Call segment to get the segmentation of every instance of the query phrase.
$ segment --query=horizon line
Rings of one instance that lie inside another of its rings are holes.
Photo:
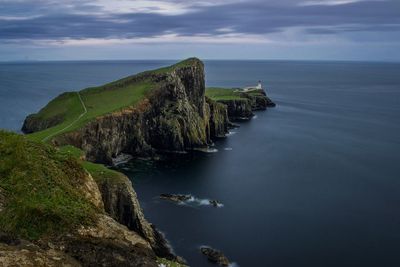
[[[121,62],[126,61],[181,61],[192,57],[184,57],[186,58],[166,59],[144,59],[146,58],[140,59],[29,59],[23,60],[25,59],[15,60],[0,60],[0,64],[9,63],[44,63],[49,62],[47,63],[56,62],[84,62],[119,61]],[[358,63],[356,62],[385,63],[400,63],[400,60],[386,60],[378,59],[376,60],[370,59],[312,59],[260,59],[248,58],[250,59],[228,59],[202,58],[196,57],[203,61],[293,61],[324,62],[351,62]]]

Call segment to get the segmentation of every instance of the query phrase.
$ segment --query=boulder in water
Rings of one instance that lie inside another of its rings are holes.
[[[207,256],[208,260],[214,263],[216,263],[220,265],[221,266],[229,266],[230,263],[228,259],[222,252],[207,246],[202,246],[200,249],[201,253],[206,256]]]
[[[222,205],[222,203],[216,200],[209,200],[210,205],[212,205],[214,207],[220,207],[218,206]]]
[[[176,202],[183,202],[188,200],[192,198],[192,196],[191,195],[179,194],[161,194],[160,197],[161,199],[165,199]]]

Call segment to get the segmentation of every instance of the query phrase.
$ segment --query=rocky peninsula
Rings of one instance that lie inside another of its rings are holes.
[[[47,266],[157,266],[162,263],[167,266],[178,266],[185,261],[174,255],[163,235],[145,219],[131,182],[125,175],[106,168],[103,164],[111,164],[115,158],[122,154],[145,157],[153,157],[160,153],[174,153],[206,148],[217,138],[225,137],[234,120],[252,118],[254,110],[261,110],[274,105],[263,91],[241,92],[233,89],[205,88],[204,65],[199,59],[192,58],[168,67],[135,75],[98,87],[85,89],[81,91],[65,93],[57,97],[36,114],[28,115],[22,129],[28,135],[22,136],[1,131],[0,155],[3,160],[0,167],[0,265],[15,261],[20,266],[30,266],[40,262]]]

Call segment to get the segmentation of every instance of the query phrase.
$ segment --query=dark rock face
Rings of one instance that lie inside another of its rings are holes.
[[[99,189],[101,193],[106,213],[118,222],[126,226],[131,230],[137,233],[147,240],[157,255],[157,256],[167,258],[172,260],[176,260],[176,256],[172,252],[171,248],[164,236],[157,230],[155,226],[149,223],[145,218],[135,192],[129,179],[121,174],[121,177],[120,181],[110,180],[105,180],[98,183]]]
[[[239,99],[235,100],[221,100],[217,102],[224,103],[227,107],[229,119],[232,121],[248,120],[252,118],[254,115],[251,102],[249,99]]]
[[[220,251],[216,250],[212,248],[203,246],[203,247],[200,248],[201,253],[207,256],[208,260],[215,263],[219,264],[221,266],[229,266],[230,263],[227,257]]]
[[[228,116],[231,121],[250,120],[254,115],[253,111],[261,110],[265,110],[269,107],[275,107],[275,103],[268,97],[266,95],[265,91],[261,89],[257,90],[253,90],[250,92],[240,92],[240,99],[226,100],[218,100],[219,103],[223,103],[227,106]]]
[[[206,101],[210,109],[209,132],[211,138],[218,138],[225,137],[225,134],[229,131],[227,130],[231,127],[231,123],[229,118],[228,115],[227,107],[223,104],[212,100],[210,98],[206,98]]]
[[[60,116],[56,116],[49,119],[45,119],[39,118],[36,114],[32,114],[28,116],[27,116],[24,122],[21,131],[27,134],[43,130],[54,126],[62,122],[64,117]]]
[[[152,156],[156,151],[180,152],[208,146],[211,142],[212,138],[224,136],[227,132],[229,121],[226,111],[223,106],[205,97],[204,66],[200,60],[195,60],[192,64],[180,67],[170,72],[151,76],[158,86],[150,95],[135,107],[101,117],[89,123],[81,129],[75,132],[66,134],[58,138],[54,141],[59,144],[70,144],[79,147],[85,151],[87,159],[91,161],[110,163],[112,158],[121,153],[144,156]]]
[[[183,202],[191,199],[192,197],[191,195],[173,194],[161,194],[160,197],[162,199],[171,200],[169,201],[178,202]]]
[[[214,207],[218,207],[223,204],[217,200],[209,200],[209,203]]]

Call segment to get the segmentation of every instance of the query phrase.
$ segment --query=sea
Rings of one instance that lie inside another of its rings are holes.
[[[208,152],[195,152],[157,160],[135,160],[117,167],[132,180],[146,217],[164,233],[176,253],[186,259],[191,266],[214,266],[199,251],[200,246],[209,246],[223,252],[235,266],[247,267],[260,266],[282,267],[361,266],[394,267],[400,264],[400,63],[321,61],[205,61],[207,86],[238,87],[255,85],[260,79],[269,96],[278,106],[257,113],[252,120],[239,123],[239,128],[231,129],[228,138],[217,140]],[[0,128],[19,132],[26,115],[37,111],[50,100],[64,91],[73,91],[106,83],[125,76],[171,64],[176,61],[154,61],[79,61],[57,62],[16,62],[0,63]],[[160,199],[161,193],[190,194],[191,200],[179,204]],[[215,208],[208,200],[217,200],[222,204]]]

